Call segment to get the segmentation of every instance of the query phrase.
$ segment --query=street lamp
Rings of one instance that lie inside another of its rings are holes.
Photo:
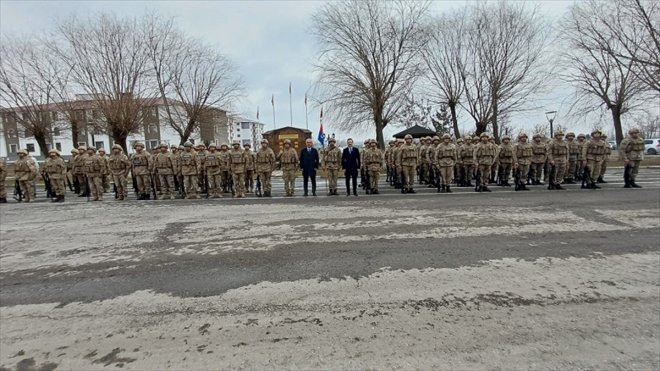
[[[549,122],[550,126],[550,138],[553,138],[553,123],[557,113],[557,111],[549,111],[545,113],[546,117]]]

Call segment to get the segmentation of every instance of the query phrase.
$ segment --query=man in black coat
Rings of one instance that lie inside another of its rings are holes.
[[[347,147],[343,149],[342,158],[342,167],[345,171],[345,178],[346,184],[347,196],[350,196],[350,182],[352,178],[352,184],[353,192],[354,196],[357,196],[357,181],[358,171],[360,168],[360,154],[358,149],[353,147],[353,141],[350,137],[347,141]]]
[[[308,196],[308,182],[311,177],[312,189],[312,195],[316,197],[316,171],[319,166],[319,155],[317,150],[312,147],[313,143],[312,139],[306,139],[306,147],[301,150],[299,159],[300,165],[304,179],[304,196]]]

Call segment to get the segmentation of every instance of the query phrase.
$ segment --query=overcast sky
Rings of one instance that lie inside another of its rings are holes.
[[[311,15],[324,3],[318,1],[100,1],[19,1],[1,0],[0,5],[0,33],[7,34],[39,32],[53,27],[57,20],[75,14],[83,16],[100,11],[112,11],[119,15],[137,15],[154,9],[166,16],[174,16],[181,29],[192,35],[198,36],[215,45],[235,62],[246,84],[247,97],[232,109],[254,120],[259,106],[260,121],[266,124],[266,130],[273,129],[273,116],[271,103],[271,93],[275,95],[275,117],[278,128],[290,124],[288,85],[292,83],[293,125],[299,127],[306,127],[304,99],[305,92],[312,87],[314,78],[311,66],[317,55],[315,41],[310,32]],[[540,103],[544,108],[512,118],[514,126],[531,128],[534,124],[545,122],[544,111],[558,110],[557,122],[569,119],[563,116],[568,108],[567,98],[571,93],[566,88],[552,93]],[[557,0],[553,1],[528,1],[532,6],[536,4],[547,17],[558,20],[573,2]],[[432,13],[438,14],[451,9],[466,6],[467,1],[437,1],[432,4]],[[374,137],[373,130],[365,133],[339,133],[333,127],[331,118],[325,116],[324,123],[326,134],[336,132],[338,137],[352,135],[358,138]],[[319,108],[309,103],[308,115],[309,127],[316,139],[319,124]],[[464,128],[473,128],[473,124],[464,116],[462,122]],[[402,128],[386,128],[386,137]],[[585,130],[589,128],[589,123],[578,124]]]

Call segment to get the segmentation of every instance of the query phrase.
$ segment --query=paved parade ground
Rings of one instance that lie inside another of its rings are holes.
[[[582,190],[571,184],[566,191],[549,191],[540,185],[525,193],[492,185],[493,192],[477,194],[470,188],[453,188],[453,195],[419,187],[416,195],[401,195],[381,181],[381,195],[325,197],[325,184],[320,180],[319,197],[302,197],[299,188],[295,198],[140,201],[115,202],[108,193],[104,202],[86,202],[85,198],[67,197],[66,203],[0,204],[0,369],[137,369],[283,368],[526,369],[656,369],[660,368],[660,169],[641,169],[637,182],[644,189],[624,189],[620,169],[610,169],[602,190]],[[273,196],[282,195],[282,182],[275,181]]]

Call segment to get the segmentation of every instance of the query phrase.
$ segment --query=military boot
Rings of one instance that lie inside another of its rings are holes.
[[[51,201],[53,203],[59,202],[59,197],[61,196],[56,196],[52,198]]]
[[[143,193],[143,197],[142,200],[150,200],[151,198],[149,193],[145,193],[144,195]]]
[[[491,192],[491,191],[487,186],[483,186],[482,189],[483,192]]]
[[[2,197],[1,199],[0,197],[0,203],[7,203],[7,201],[6,197]]]
[[[556,184],[555,187],[556,190],[564,190],[566,189],[562,187],[561,184]]]
[[[624,188],[632,188],[631,182],[627,180],[624,180]]]
[[[601,189],[601,187],[596,184],[596,183],[592,181],[590,184],[590,188],[593,189]]]
[[[445,191],[446,189],[446,193],[452,193],[452,192],[449,185],[447,185]]]
[[[637,184],[636,184],[634,180],[631,180],[630,183],[633,188],[642,188],[642,186],[641,186]]]
[[[58,197],[58,202],[62,203],[65,202],[65,197],[66,196],[62,195]]]
[[[414,189],[410,188],[409,188],[407,192],[408,193],[414,194],[417,193]]]

